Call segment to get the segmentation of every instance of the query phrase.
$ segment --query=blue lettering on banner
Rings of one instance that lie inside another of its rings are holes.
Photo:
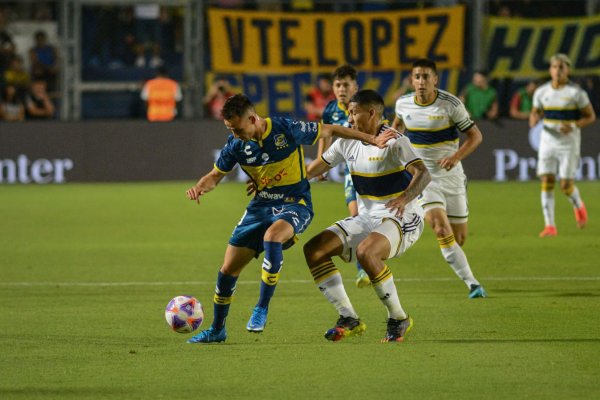
[[[257,38],[261,51],[261,65],[269,65],[268,39],[268,35],[267,31],[273,24],[272,20],[264,19],[252,19],[252,25],[258,28],[259,32],[259,38]]]
[[[407,53],[407,47],[416,43],[416,38],[408,36],[408,29],[411,25],[418,26],[419,24],[419,19],[416,17],[409,17],[405,18],[401,18],[399,21],[400,30],[399,47],[399,58],[401,63],[410,64],[418,59],[415,57],[410,57]]]
[[[240,17],[235,20],[235,25],[231,18],[225,18],[225,24],[228,38],[229,38],[231,54],[231,59],[233,63],[242,63],[244,58],[243,50],[244,48],[244,28],[243,21]]]
[[[371,57],[374,65],[377,66],[381,65],[380,58],[380,50],[386,47],[391,43],[392,35],[392,27],[390,23],[386,20],[382,19],[373,19],[371,26],[372,48],[371,46],[372,52]]]
[[[438,28],[434,36],[428,51],[428,58],[429,58],[436,62],[446,62],[448,59],[447,54],[438,54],[436,51],[439,46],[441,40],[449,22],[447,15],[435,15],[431,16],[428,16],[426,20],[430,23],[436,24]]]
[[[365,47],[364,28],[360,21],[354,20],[350,20],[344,24],[343,30],[343,34],[346,39],[344,42],[344,56],[348,63],[357,67],[359,67],[364,64],[365,60],[364,47]],[[354,54],[353,49],[354,49],[356,54]]]
[[[316,32],[317,54],[317,61],[320,66],[329,66],[333,67],[337,65],[336,60],[331,58],[327,58],[325,51],[325,43],[326,43],[324,31],[325,31],[325,21],[322,19],[318,19],[316,22]]]

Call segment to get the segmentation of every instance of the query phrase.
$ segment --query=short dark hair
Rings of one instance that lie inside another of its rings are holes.
[[[348,103],[356,103],[362,106],[373,106],[379,109],[380,112],[383,113],[385,106],[384,101],[380,94],[373,90],[369,89],[359,90],[355,95],[353,95]]]
[[[250,110],[254,110],[254,105],[248,97],[242,93],[238,93],[230,97],[226,100],[221,112],[222,117],[226,120],[229,120],[235,117],[239,117],[243,116],[246,112]]]
[[[332,80],[341,79],[348,77],[352,80],[356,81],[357,79],[357,70],[353,67],[351,65],[345,64],[335,69],[335,70],[332,75]]]
[[[431,69],[437,76],[437,68],[436,63],[432,60],[426,58],[422,58],[415,61],[412,66],[413,69],[418,67],[423,68],[427,68]]]

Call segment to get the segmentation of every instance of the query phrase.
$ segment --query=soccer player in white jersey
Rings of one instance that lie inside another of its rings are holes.
[[[393,125],[409,137],[412,145],[420,156],[431,173],[432,180],[418,200],[425,212],[425,219],[434,231],[442,254],[445,260],[469,288],[469,298],[479,298],[488,296],[479,282],[474,276],[467,258],[462,248],[467,236],[468,206],[466,187],[466,178],[461,161],[475,150],[482,141],[482,134],[470,117],[463,103],[455,96],[447,92],[436,88],[438,80],[436,63],[428,59],[419,59],[413,63],[411,78],[415,92],[401,97],[397,100],[395,107],[396,116]],[[467,138],[459,146],[459,136],[462,131]]]
[[[579,228],[585,227],[588,218],[585,205],[574,182],[575,175],[580,159],[581,129],[593,123],[596,117],[586,92],[579,86],[569,81],[569,75],[571,63],[570,59],[564,54],[559,53],[551,57],[549,70],[552,80],[541,86],[534,92],[532,109],[529,120],[530,127],[535,126],[543,118],[543,125],[538,152],[537,174],[541,180],[541,202],[545,225],[539,237],[556,236],[554,188],[557,172],[560,178],[560,189],[568,198],[574,209],[576,223]]]
[[[382,342],[401,342],[412,326],[412,320],[401,306],[391,271],[384,261],[401,255],[416,242],[423,230],[422,209],[416,203],[416,198],[430,181],[429,172],[410,144],[408,138],[398,133],[397,137],[387,142],[387,148],[381,149],[360,141],[336,140],[322,156],[311,163],[307,169],[307,177],[314,177],[343,162],[348,166],[357,195],[358,215],[338,221],[311,239],[304,247],[304,254],[311,273],[319,289],[336,309],[340,317],[334,326],[325,333],[325,339],[336,341],[348,336],[362,334],[366,328],[353,307],[344,287],[340,272],[331,259],[336,255],[348,262],[358,259],[369,277],[375,292],[387,309],[387,330]],[[384,101],[378,93],[372,90],[361,90],[350,99],[348,120],[353,128],[375,135],[390,131],[390,127],[383,124]]]

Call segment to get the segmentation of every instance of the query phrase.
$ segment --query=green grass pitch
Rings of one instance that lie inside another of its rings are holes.
[[[263,334],[249,334],[244,327],[259,293],[260,259],[250,264],[241,276],[228,321],[228,342],[211,345],[187,345],[188,336],[171,332],[164,321],[164,308],[170,298],[180,294],[194,294],[205,306],[207,328],[212,317],[212,297],[216,276],[228,238],[248,202],[242,184],[224,183],[197,205],[184,197],[190,182],[135,184],[74,184],[46,186],[0,186],[0,399],[404,399],[510,399],[523,398],[600,399],[600,184],[580,183],[579,188],[587,204],[591,222],[584,230],[576,229],[572,209],[562,194],[555,195],[559,237],[541,239],[537,236],[542,227],[538,182],[512,183],[471,182],[469,188],[471,214],[470,233],[465,248],[474,272],[489,292],[489,299],[468,300],[466,287],[445,264],[429,227],[414,248],[401,258],[390,261],[403,305],[416,321],[404,344],[380,344],[385,328],[385,310],[370,288],[357,289],[354,284],[355,266],[338,262],[354,305],[369,328],[364,336],[330,344],[321,336],[336,320],[335,310],[317,290],[303,261],[302,243],[334,221],[346,216],[341,185],[328,183],[313,184],[316,217],[298,245],[286,252],[281,280],[271,305],[268,326]]]

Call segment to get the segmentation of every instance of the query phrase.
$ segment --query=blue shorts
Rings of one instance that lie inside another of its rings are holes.
[[[357,201],[357,196],[355,188],[354,188],[350,172],[347,166],[346,165],[344,172],[344,188],[346,205],[353,201]]]
[[[265,250],[263,243],[265,233],[272,224],[278,220],[284,220],[291,224],[294,229],[294,233],[297,234],[304,232],[312,220],[314,214],[311,208],[297,203],[291,203],[289,204],[281,204],[276,206],[270,205],[262,205],[252,204],[248,206],[241,220],[235,228],[229,240],[229,244],[233,246],[250,248],[256,251],[256,257]],[[292,246],[297,238],[293,238],[284,244],[284,250]]]

